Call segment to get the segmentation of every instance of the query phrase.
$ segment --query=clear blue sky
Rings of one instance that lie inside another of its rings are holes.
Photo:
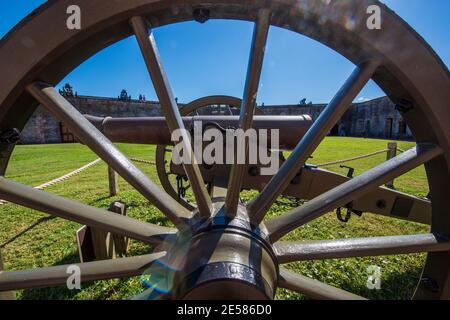
[[[180,102],[187,102],[206,95],[219,94],[242,96],[252,31],[252,24],[245,22],[223,21],[212,20],[202,25],[194,22],[183,23],[155,29],[155,35],[160,49],[164,64],[174,91]],[[317,103],[328,102],[353,69],[353,65],[347,60],[330,49],[310,39],[288,31],[272,27],[270,31],[258,102],[267,104],[296,103],[303,98]],[[84,95],[117,96],[123,87],[135,98],[141,93],[146,95],[147,99],[157,99],[148,76],[136,42],[134,38],[128,38],[104,50],[88,60],[70,74],[61,83],[70,82],[78,93]],[[450,0],[385,0],[384,2],[395,11],[423,36],[437,52],[448,66],[450,65]],[[0,37],[4,36],[11,28],[30,12],[45,1],[41,0],[0,0]],[[373,83],[369,83],[357,99],[362,100],[382,96],[383,92]]]

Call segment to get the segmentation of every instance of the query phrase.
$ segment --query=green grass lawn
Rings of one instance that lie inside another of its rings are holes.
[[[49,219],[47,215],[12,204],[0,206],[0,247],[3,253],[6,270],[16,270],[78,262],[75,233],[80,225],[57,218]],[[418,281],[425,258],[424,254],[384,257],[345,259],[293,263],[286,267],[310,277],[373,299],[410,299]],[[17,146],[6,175],[8,179],[35,186],[63,175],[95,159],[95,155],[87,147],[77,144]],[[60,184],[46,190],[94,206],[105,208],[114,200],[121,200],[127,203],[129,216],[160,225],[170,226],[165,217],[124,181],[120,179],[120,194],[112,199],[108,195],[107,166],[103,162]],[[335,214],[331,213],[289,234],[286,239],[292,240],[325,239],[423,233],[428,232],[428,226],[393,219],[366,213],[360,218],[354,217],[346,224],[339,222]],[[81,291],[71,291],[62,287],[17,291],[16,296],[21,299],[126,299],[144,290],[139,277],[127,279],[105,281],[83,284]],[[323,142],[313,156],[312,163],[320,163],[357,156],[386,148],[387,141],[350,138],[330,138]],[[421,167],[395,180],[397,190],[420,196],[428,194],[427,180],[424,168]],[[119,144],[119,148],[129,156],[154,161],[155,148],[151,146]],[[367,290],[367,269],[371,264],[382,268],[382,290]],[[349,163],[359,174],[384,161],[386,156],[382,154],[374,157]],[[152,251],[150,247],[133,240],[130,255],[144,254]],[[137,164],[153,181],[158,181],[155,166]],[[301,295],[280,289],[277,295],[278,299],[305,299]],[[278,204],[273,206],[268,217],[279,215],[289,210],[289,206]],[[405,149],[412,147],[414,143],[400,142],[398,147]],[[336,165],[326,169],[342,173],[347,171]],[[246,191],[243,198],[250,199],[255,193]]]

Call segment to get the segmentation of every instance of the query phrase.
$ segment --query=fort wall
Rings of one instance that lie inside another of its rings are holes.
[[[333,129],[331,134],[344,136],[408,140],[412,140],[412,134],[393,104],[387,97],[383,97],[369,101],[352,105]],[[123,101],[118,99],[84,96],[66,97],[81,113],[104,117],[108,116],[115,117],[146,117],[163,116],[159,103],[154,101],[139,101],[135,100]],[[70,134],[65,127],[40,105],[22,132],[21,141],[25,144],[37,144],[71,142]],[[259,108],[262,114],[283,115],[294,115],[309,114],[315,121],[326,105],[324,104],[308,104],[306,105],[282,105],[260,106]]]

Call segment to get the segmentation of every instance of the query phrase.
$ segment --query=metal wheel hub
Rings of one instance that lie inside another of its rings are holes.
[[[215,202],[214,207],[220,208],[217,215],[213,218],[195,225],[191,239],[184,235],[185,240],[191,241],[180,272],[175,276],[174,295],[180,299],[273,299],[278,280],[278,263],[264,226],[254,227],[245,216],[245,207],[240,206],[237,217],[232,217],[222,214],[224,202]]]

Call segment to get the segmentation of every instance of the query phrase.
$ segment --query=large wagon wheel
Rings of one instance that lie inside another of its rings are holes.
[[[421,281],[414,298],[448,298],[450,294],[450,253],[447,238],[450,234],[449,198],[450,180],[450,83],[448,70],[431,49],[406,23],[378,1],[370,0],[353,1],[281,0],[264,1],[232,0],[184,0],[76,1],[83,11],[83,25],[81,30],[66,29],[66,10],[74,0],[49,1],[28,17],[0,42],[0,127],[4,137],[13,129],[21,130],[39,103],[45,106],[88,146],[169,218],[182,231],[171,230],[117,215],[108,215],[101,210],[0,178],[0,198],[70,220],[89,225],[149,243],[157,244],[188,232],[192,237],[185,260],[175,256],[183,242],[178,240],[164,252],[144,256],[80,264],[83,281],[88,281],[137,275],[158,259],[182,260],[181,269],[175,275],[170,294],[176,298],[273,298],[277,286],[305,293],[315,298],[350,299],[361,298],[352,294],[279,268],[279,263],[300,260],[423,252],[429,252]],[[306,35],[336,50],[355,64],[356,69],[264,190],[246,208],[239,203],[239,187],[242,183],[243,167],[234,164],[225,201],[212,203],[196,165],[184,165],[198,205],[195,212],[190,212],[161,190],[122,154],[52,87],[83,61],[105,47],[134,33],[138,41],[170,129],[182,127],[179,112],[163,69],[154,39],[149,28],[187,20],[205,21],[208,17],[256,21],[246,84],[242,102],[241,127],[250,128],[269,26],[274,25]],[[376,81],[401,110],[418,143],[416,147],[333,189],[280,217],[263,222],[267,211],[370,78]],[[302,243],[287,244],[278,240],[289,232],[387,182],[421,164],[425,164],[432,197],[432,234],[426,235],[316,242],[310,242],[306,251]],[[0,272],[0,291],[65,284],[67,271],[63,266],[15,272]],[[367,9],[371,4],[381,7],[382,30],[370,30],[366,27]],[[1,174],[5,172],[14,145],[10,138],[1,141]]]

